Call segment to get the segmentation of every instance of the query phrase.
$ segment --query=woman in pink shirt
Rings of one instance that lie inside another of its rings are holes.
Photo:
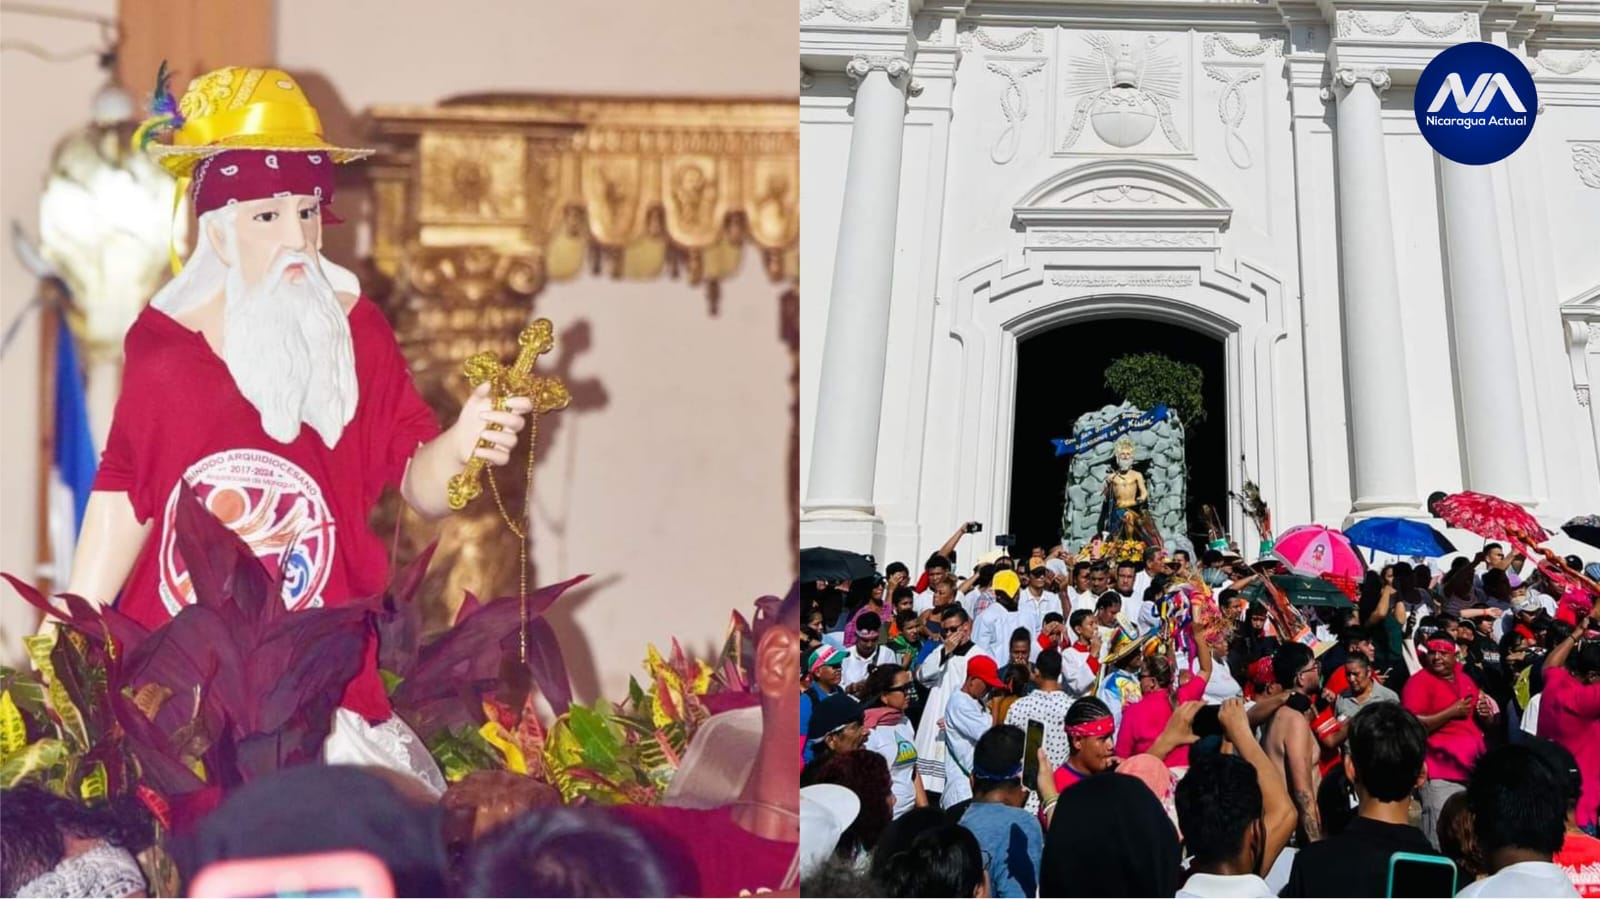
[[[1597,808],[1600,804],[1600,640],[1582,640],[1591,618],[1584,614],[1570,635],[1549,654],[1543,668],[1544,684],[1538,721],[1538,736],[1552,740],[1567,749],[1577,761],[1582,777],[1582,788],[1576,816],[1578,826],[1593,834],[1597,823]]]
[[[1204,640],[1195,640],[1199,672],[1173,689],[1173,666],[1170,658],[1163,655],[1146,656],[1141,668],[1140,683],[1141,699],[1125,707],[1115,746],[1115,753],[1118,758],[1127,758],[1148,751],[1166,727],[1177,705],[1184,702],[1202,700],[1213,666],[1210,645]],[[1169,767],[1188,767],[1189,747],[1185,745],[1174,749],[1163,759]]]

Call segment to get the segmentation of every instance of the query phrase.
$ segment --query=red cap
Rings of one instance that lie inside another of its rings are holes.
[[[1007,685],[999,679],[997,665],[994,660],[986,656],[975,656],[968,661],[967,674],[969,678],[975,677],[992,687],[999,689],[1007,689]]]

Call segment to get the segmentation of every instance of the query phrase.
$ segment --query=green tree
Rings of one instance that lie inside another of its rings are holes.
[[[1163,404],[1176,411],[1186,432],[1205,419],[1202,390],[1204,373],[1197,365],[1178,362],[1160,353],[1144,353],[1118,357],[1104,371],[1104,384],[1125,401],[1145,410]]]

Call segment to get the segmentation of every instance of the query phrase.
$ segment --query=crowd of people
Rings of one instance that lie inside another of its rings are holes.
[[[804,584],[801,676],[802,894],[810,896],[1600,896],[1600,594],[1561,586],[1528,560],[1491,543],[1474,555],[1395,562],[1369,570],[1348,601],[1296,609],[1303,627],[1291,636],[1261,581],[1276,563],[1247,564],[1235,553],[1211,548],[1198,557],[1152,549],[1136,560],[1078,558],[1066,548],[1035,548],[1027,559],[996,551],[963,568],[955,557],[963,527],[914,574],[898,561],[867,578]],[[1195,615],[1172,616],[1173,603],[1195,602]],[[1221,613],[1222,626],[1200,614],[1202,600]]]

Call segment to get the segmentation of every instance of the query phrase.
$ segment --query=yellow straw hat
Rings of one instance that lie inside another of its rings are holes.
[[[192,80],[182,98],[174,101],[167,84],[168,73],[163,62],[152,106],[155,117],[143,123],[133,138],[137,147],[151,153],[162,167],[178,178],[188,178],[199,161],[226,150],[247,149],[326,152],[335,163],[344,163],[370,156],[374,150],[333,146],[324,139],[319,116],[293,78],[279,69],[232,67],[220,68]],[[152,142],[159,133],[170,137],[169,143]]]

